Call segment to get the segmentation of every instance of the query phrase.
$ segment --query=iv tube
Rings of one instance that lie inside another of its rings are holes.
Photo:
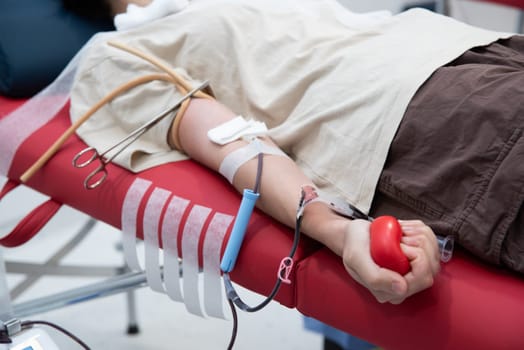
[[[445,263],[449,262],[451,260],[453,252],[454,246],[454,238],[451,236],[444,236],[436,235],[437,239],[440,253],[440,260]]]

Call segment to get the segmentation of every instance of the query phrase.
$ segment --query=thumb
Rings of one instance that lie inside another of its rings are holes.
[[[396,272],[385,268],[379,268],[379,274],[375,276],[369,276],[370,279],[376,281],[375,289],[391,295],[394,295],[401,298],[405,297],[409,290],[407,282],[405,278]]]
[[[401,243],[401,249],[404,254],[408,259],[410,262],[417,259],[419,255],[419,250],[415,247],[405,244]]]
[[[392,280],[391,285],[391,292],[396,295],[400,297],[405,296],[408,292],[408,286],[406,280],[403,278],[396,278]]]

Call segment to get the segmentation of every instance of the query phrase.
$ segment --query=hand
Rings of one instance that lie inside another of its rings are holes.
[[[440,270],[440,255],[438,247],[438,243],[435,235],[431,228],[419,220],[411,220],[409,221],[399,221],[403,232],[403,236],[401,240],[401,248],[410,261],[412,269],[404,277],[408,283],[408,294],[411,295],[419,291],[429,287],[433,284],[433,280]]]
[[[359,283],[368,289],[379,302],[383,303],[388,302],[394,304],[398,304],[402,302],[408,297],[429,287],[433,284],[433,279],[439,270],[438,247],[435,236],[430,228],[419,221],[401,221],[401,226],[404,232],[404,236],[401,241],[401,248],[410,261],[411,271],[404,276],[379,266],[372,260],[370,253],[369,222],[364,220],[354,220],[349,222],[346,232],[342,256],[344,265],[349,274]]]

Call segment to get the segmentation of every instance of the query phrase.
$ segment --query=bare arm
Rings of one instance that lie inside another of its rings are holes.
[[[412,263],[412,271],[405,276],[401,276],[395,272],[380,268],[372,260],[369,253],[369,222],[361,220],[349,220],[337,215],[326,206],[320,203],[315,203],[307,206],[302,224],[303,233],[322,243],[342,258],[348,273],[360,283],[369,289],[380,302],[399,303],[409,296],[432,285],[434,276],[438,270],[438,249],[431,230],[420,222],[416,224],[409,222],[402,223],[403,229],[406,224],[412,231],[404,239],[403,249]],[[207,131],[237,116],[226,107],[214,100],[194,99],[190,104],[179,126],[179,140],[185,152],[193,159],[216,171],[227,154],[245,145],[245,141],[240,140],[221,146],[212,143],[207,136]],[[300,195],[301,185],[312,183],[291,159],[267,154],[264,158],[264,165],[260,190],[261,195],[257,204],[259,208],[275,219],[290,227],[294,227],[296,211]],[[246,188],[253,188],[257,169],[257,160],[253,159],[240,167],[233,180],[234,187],[240,192]],[[266,138],[264,142],[274,145],[272,141]]]

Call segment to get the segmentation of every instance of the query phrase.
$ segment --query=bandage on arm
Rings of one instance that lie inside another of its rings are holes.
[[[211,142],[207,135],[208,131],[238,116],[217,101],[201,99],[192,99],[178,128],[178,137],[185,152],[192,158],[213,170],[218,171],[225,157],[237,150],[246,146],[249,143],[241,139],[222,146]],[[262,176],[260,190],[261,196],[257,203],[257,207],[278,221],[290,227],[294,228],[297,204],[300,198],[300,190],[303,184],[311,184],[311,181],[290,158],[272,155],[264,155],[264,171]],[[343,236],[341,232],[347,219],[342,218],[321,203],[314,203],[306,209],[309,213],[304,216],[304,221],[302,225],[304,233],[321,242],[340,255],[343,244]],[[240,193],[247,188],[253,188],[257,170],[257,160],[253,158],[245,163],[237,170],[233,179],[233,185]],[[267,145],[277,147],[268,137],[261,140]]]

